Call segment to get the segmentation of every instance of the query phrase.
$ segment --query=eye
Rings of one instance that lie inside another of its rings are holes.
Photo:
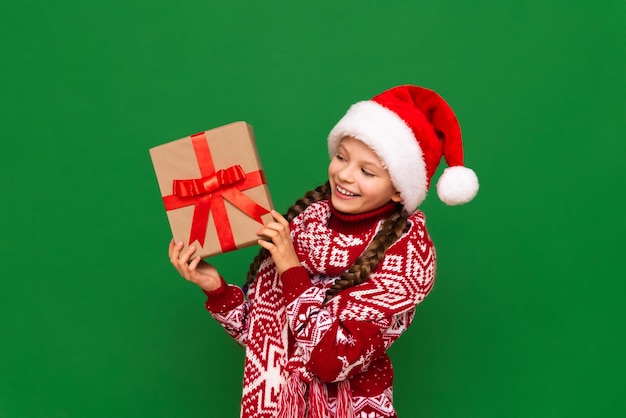
[[[345,159],[342,155],[338,154],[335,155],[335,156],[337,160],[341,161],[345,161]]]
[[[374,173],[370,172],[369,171],[365,169],[361,169],[362,172],[365,176],[370,177],[374,177],[375,175]]]

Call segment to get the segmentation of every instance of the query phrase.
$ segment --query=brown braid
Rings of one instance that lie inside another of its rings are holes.
[[[399,204],[397,211],[384,221],[379,231],[363,253],[347,271],[343,273],[327,291],[326,294],[325,303],[341,291],[347,288],[358,285],[366,281],[372,272],[383,258],[388,248],[399,239],[407,226],[409,214]]]
[[[399,204],[398,209],[384,221],[379,231],[363,253],[347,271],[343,273],[327,291],[325,303],[342,290],[365,282],[383,258],[386,251],[402,234],[406,228],[409,215]],[[289,222],[312,204],[330,198],[330,184],[326,183],[307,193],[289,208],[285,217]],[[248,286],[254,282],[261,263],[270,252],[262,247],[251,264],[248,272],[246,281],[244,286]]]
[[[285,217],[288,222],[289,222],[306,209],[310,205],[319,201],[327,199],[330,197],[330,185],[328,181],[324,184],[319,186],[313,190],[306,193],[302,198],[298,200],[289,208]],[[244,286],[249,286],[255,279],[261,263],[268,254],[268,250],[261,248],[259,252],[250,265],[246,281]]]

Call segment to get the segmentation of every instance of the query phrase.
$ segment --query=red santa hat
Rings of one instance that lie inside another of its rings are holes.
[[[406,209],[409,213],[413,213],[426,197],[432,178],[443,156],[448,166],[437,182],[437,192],[440,200],[449,205],[459,205],[471,201],[475,196],[479,188],[477,176],[474,171],[464,166],[462,138],[459,123],[451,108],[443,98],[433,91],[422,87],[404,85],[389,89],[367,101],[361,101],[351,106],[345,115],[330,132],[328,140],[329,154],[333,157],[341,140],[349,135],[362,141],[375,151],[388,171],[395,187],[399,191]]]

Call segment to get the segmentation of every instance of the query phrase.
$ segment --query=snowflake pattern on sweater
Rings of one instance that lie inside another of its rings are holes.
[[[341,234],[328,228],[329,202],[323,201],[310,206],[291,222],[292,235],[302,266],[290,269],[279,277],[270,258],[264,261],[245,299],[240,288],[232,285],[224,286],[207,299],[206,307],[232,337],[247,348],[242,405],[242,417],[266,418],[278,416],[280,397],[289,376],[295,374],[312,390],[312,385],[323,385],[331,417],[339,416],[338,405],[341,388],[348,387],[351,407],[357,417],[396,417],[392,402],[393,370],[386,351],[407,329],[414,317],[416,306],[432,289],[435,273],[435,254],[433,245],[426,231],[424,215],[419,211],[410,216],[408,230],[388,249],[384,258],[365,283],[345,290],[323,305],[325,292],[339,275],[359,257],[372,239],[380,225],[362,234],[354,235]]]

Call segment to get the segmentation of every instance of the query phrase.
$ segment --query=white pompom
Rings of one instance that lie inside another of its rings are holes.
[[[455,166],[446,168],[437,183],[437,193],[441,201],[451,206],[464,204],[472,200],[477,194],[479,187],[478,179],[474,171],[464,166]]]

